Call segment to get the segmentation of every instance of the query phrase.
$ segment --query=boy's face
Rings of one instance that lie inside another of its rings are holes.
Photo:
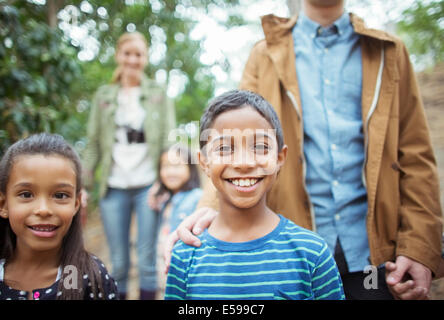
[[[260,200],[265,199],[266,192],[270,190],[276,178],[277,173],[285,161],[287,148],[285,145],[279,153],[275,131],[267,120],[251,107],[243,107],[243,108],[227,111],[217,116],[208,134],[208,144],[198,153],[200,166],[210,178],[220,194],[220,200],[225,202],[237,208],[250,208],[256,205]]]
[[[80,193],[76,194],[76,174],[72,162],[60,156],[26,155],[18,158],[12,166],[8,183],[6,195],[0,195],[0,209],[8,215],[2,218],[8,218],[12,229],[17,237],[17,248],[24,250],[41,251],[56,250],[60,248],[63,239],[70,227],[72,220],[80,205]]]

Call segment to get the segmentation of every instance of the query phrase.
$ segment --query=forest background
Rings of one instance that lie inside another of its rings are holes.
[[[45,131],[61,134],[81,152],[86,144],[85,133],[91,98],[98,86],[109,82],[115,66],[114,47],[117,39],[123,32],[140,31],[147,37],[150,44],[150,55],[146,73],[168,89],[168,94],[175,103],[179,129],[186,138],[192,140],[197,136],[197,128],[194,121],[198,121],[209,99],[226,90],[236,88],[249,52],[254,43],[263,37],[259,16],[270,13],[287,16],[298,11],[301,5],[301,0],[117,0],[0,0],[0,155],[14,142],[33,133]],[[444,0],[396,0],[392,1],[376,0],[347,0],[346,5],[347,9],[355,12],[376,27],[385,29],[403,38],[407,45],[415,66],[419,70],[431,70],[444,59]]]
[[[99,86],[109,82],[115,66],[114,49],[117,38],[124,32],[141,31],[150,42],[149,63],[146,69],[147,75],[165,86],[169,96],[175,103],[179,131],[186,140],[193,141],[198,133],[196,124],[209,99],[229,89],[236,88],[249,53],[254,43],[263,37],[259,16],[272,13],[282,16],[290,16],[301,9],[301,0],[50,0],[0,0],[0,157],[9,145],[30,134],[44,131],[62,134],[80,153],[86,145],[86,126],[92,95]],[[417,72],[438,164],[441,188],[441,201],[444,205],[444,0],[346,0],[346,8],[362,17],[370,27],[382,29],[400,36],[405,42],[411,55],[411,59]],[[90,215],[85,233],[88,249],[109,264],[109,258],[101,224],[98,215]],[[433,281],[432,294],[434,299],[444,299],[444,279]],[[131,270],[130,288],[137,288],[137,272],[134,265]],[[97,192],[91,192],[90,213],[96,212]]]

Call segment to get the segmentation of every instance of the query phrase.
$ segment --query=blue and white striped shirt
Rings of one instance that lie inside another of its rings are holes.
[[[214,238],[206,231],[199,237],[203,244],[198,248],[189,246],[180,241],[174,246],[166,287],[165,299],[171,300],[176,299],[196,300],[201,299],[217,299],[226,300],[243,299],[267,300],[278,299],[345,299],[342,283],[336,264],[325,241],[318,235],[297,225],[280,215],[280,222],[273,231],[261,238],[247,242],[237,243],[226,242]]]

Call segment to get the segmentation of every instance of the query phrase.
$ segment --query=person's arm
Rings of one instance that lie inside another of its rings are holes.
[[[162,194],[158,195],[157,194],[160,188],[160,181],[156,180],[154,183],[149,189],[147,193],[147,202],[149,207],[153,210],[157,212],[160,212],[164,204],[169,200],[170,196],[171,196],[169,192],[165,191]]]
[[[182,243],[178,243],[172,253],[171,262],[171,266],[168,273],[165,292],[165,300],[185,300],[187,292],[187,283],[186,283],[189,258],[187,254],[179,253],[179,249],[184,249],[185,247]]]
[[[393,272],[387,272],[387,283],[391,289],[396,289],[396,285],[401,283],[407,274],[412,278],[415,290],[423,292],[417,297],[422,298],[427,296],[431,283],[431,272],[436,274],[439,266],[441,251],[442,215],[439,196],[439,186],[436,163],[430,140],[428,127],[415,75],[405,46],[401,42],[398,61],[399,79],[399,103],[400,107],[399,120],[399,138],[400,202],[400,220],[398,230],[396,253],[397,258]]]
[[[197,237],[201,232],[209,226],[217,214],[218,206],[218,199],[216,190],[211,181],[207,179],[203,186],[203,191],[199,201],[197,202],[196,210],[182,221],[174,232],[170,234],[166,242],[165,251],[166,255],[164,257],[167,263],[171,254],[171,251],[176,241],[180,239],[185,243],[194,246],[200,246],[200,241]]]
[[[201,246],[201,241],[197,237],[200,233],[210,225],[218,213],[218,212],[208,207],[203,207],[198,209],[182,221],[176,230],[169,234],[165,241],[163,254],[165,266],[164,272],[167,273],[169,270],[173,248],[179,239],[185,243],[192,246],[197,247]]]
[[[96,167],[100,160],[100,146],[99,141],[101,134],[101,129],[100,120],[101,114],[99,104],[100,88],[94,95],[92,100],[91,107],[87,125],[87,143],[85,149],[82,154],[83,156],[83,184],[85,188],[89,190],[93,186],[94,178],[94,174]]]
[[[95,279],[96,281],[95,286],[95,290],[93,290],[91,279],[87,277],[83,277],[83,287],[85,290],[85,298],[89,300],[115,300],[119,299],[118,291],[117,286],[115,281],[108,271],[106,267],[101,260],[97,257],[93,255],[89,254],[92,263],[95,263],[98,269],[101,283],[100,287],[98,284],[99,279]]]
[[[258,92],[258,71],[259,69],[257,63],[261,54],[259,51],[259,46],[260,42],[258,42],[253,48],[250,53],[249,57],[246,63],[239,86],[239,89],[243,90],[247,90],[255,92]]]
[[[164,114],[162,118],[164,120],[163,129],[162,134],[163,132],[162,144],[163,142],[163,147],[167,146],[173,143],[173,141],[169,141],[169,136],[170,132],[176,128],[176,115],[175,108],[173,100],[168,97],[165,91],[164,102]]]
[[[85,225],[87,220],[87,210],[89,195],[87,190],[89,190],[93,187],[95,170],[100,160],[100,146],[99,141],[101,128],[100,121],[99,94],[100,88],[94,95],[92,100],[90,112],[87,125],[87,143],[85,149],[82,153],[82,178],[83,186],[81,192],[81,208],[80,212],[82,219],[82,225]]]
[[[218,210],[219,206],[219,204],[217,195],[217,191],[210,179],[208,179],[205,175],[204,179],[204,182],[202,190],[202,194],[199,201],[198,201],[196,209],[204,208],[206,207],[210,208],[214,210]]]
[[[312,290],[314,294],[314,300],[344,300],[345,298],[341,278],[334,259],[331,254],[326,243],[324,245],[320,253],[315,266],[312,278]]]

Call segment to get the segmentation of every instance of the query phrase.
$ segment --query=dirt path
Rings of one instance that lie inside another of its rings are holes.
[[[84,239],[87,250],[94,254],[102,260],[110,273],[112,269],[110,260],[109,249],[105,237],[103,226],[98,212],[93,213],[88,218],[84,232]],[[131,262],[129,286],[128,291],[128,300],[137,300],[139,293],[137,263],[137,256],[135,252],[135,237],[136,233],[134,220],[132,221],[131,228]]]

